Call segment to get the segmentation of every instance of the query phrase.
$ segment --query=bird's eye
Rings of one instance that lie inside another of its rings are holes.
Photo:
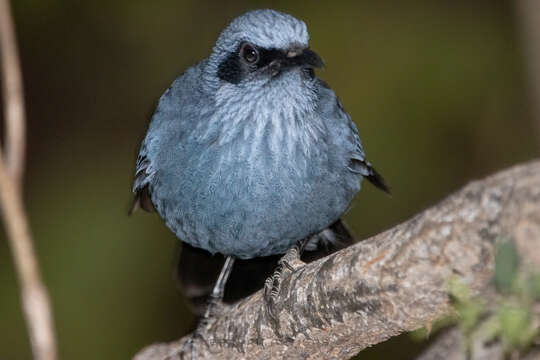
[[[259,54],[255,47],[250,44],[246,43],[242,45],[240,52],[241,57],[248,63],[250,64],[254,64],[258,62],[259,58]]]
[[[310,67],[305,67],[307,68],[303,68],[303,71],[306,77],[308,77],[310,79],[314,79],[315,75],[314,69]]]

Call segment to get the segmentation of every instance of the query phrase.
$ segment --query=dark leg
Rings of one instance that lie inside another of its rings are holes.
[[[191,359],[198,359],[197,345],[202,342],[208,345],[204,336],[215,317],[217,311],[222,306],[222,302],[224,295],[225,286],[234,265],[235,258],[228,255],[211,294],[203,317],[200,320],[195,330],[191,335],[190,339],[184,343],[184,344],[181,348],[174,351],[164,359],[171,359],[178,355],[182,359],[190,348],[191,353]],[[199,339],[201,342],[196,343],[194,339]]]
[[[304,266],[304,264],[300,259],[301,256],[306,246],[310,239],[310,237],[298,241],[292,248],[290,248],[287,252],[279,261],[276,269],[272,275],[266,280],[264,290],[264,296],[266,303],[267,310],[270,316],[275,320],[277,319],[277,315],[275,307],[279,299],[279,295],[281,288],[282,279],[286,270],[293,272]]]
[[[216,307],[220,305],[222,301],[224,296],[225,286],[228,279],[232,270],[234,264],[235,258],[231,256],[228,256],[225,262],[211,294],[205,313],[199,324],[204,321],[208,322],[208,319],[211,318]]]

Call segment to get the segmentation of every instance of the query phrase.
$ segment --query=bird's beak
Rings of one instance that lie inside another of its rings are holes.
[[[316,68],[320,68],[324,66],[324,63],[320,57],[317,53],[308,48],[303,49],[292,49],[287,52],[286,59],[286,63],[290,66],[300,66]]]
[[[299,67],[306,68],[320,68],[324,66],[323,62],[319,55],[310,49],[306,48],[295,47],[290,49],[285,53],[282,53],[280,57],[274,60],[268,65],[268,69],[270,69],[272,77],[274,77],[281,73],[282,70],[289,68]]]

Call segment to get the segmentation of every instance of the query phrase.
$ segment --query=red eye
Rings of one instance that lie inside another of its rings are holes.
[[[250,64],[254,64],[258,62],[259,58],[259,54],[255,47],[248,43],[246,43],[242,45],[240,52],[241,57],[248,63]]]

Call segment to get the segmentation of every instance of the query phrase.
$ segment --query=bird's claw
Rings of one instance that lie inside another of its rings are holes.
[[[269,314],[272,319],[276,320],[276,313],[275,309],[279,295],[281,287],[281,277],[283,269],[279,264],[278,267],[270,277],[266,279],[264,289],[264,295],[267,313]]]
[[[199,350],[201,345],[205,346],[208,350],[211,348],[206,336],[210,327],[215,319],[217,313],[222,310],[221,307],[223,305],[219,299],[215,299],[211,297],[208,304],[208,308],[205,316],[201,318],[195,330],[190,334],[188,339],[180,346],[172,350],[168,355],[163,358],[163,360],[189,359],[196,360],[199,358]]]
[[[190,359],[197,360],[199,356],[199,346],[203,343],[205,347],[210,348],[210,345],[206,339],[204,335],[204,331],[200,331],[198,327],[181,346],[172,350],[168,355],[163,358],[163,360]],[[188,353],[190,356],[188,357]]]
[[[277,268],[271,276],[266,279],[264,289],[264,296],[266,304],[266,308],[268,313],[272,319],[277,320],[277,306],[281,289],[281,285],[284,277],[288,276],[303,267],[304,263],[300,260],[298,248],[293,247],[279,260]],[[291,273],[286,274],[287,269]]]

